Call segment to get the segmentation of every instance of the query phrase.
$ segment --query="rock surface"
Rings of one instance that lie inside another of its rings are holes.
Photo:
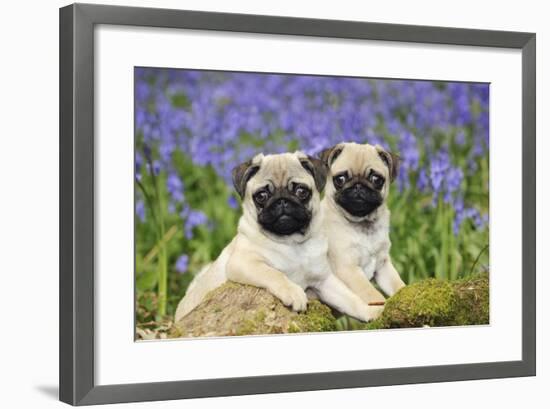
[[[338,328],[337,321],[330,308],[317,300],[309,300],[307,312],[299,313],[291,311],[267,291],[255,287],[229,282],[208,294],[204,301],[188,315],[175,324],[170,334],[171,337],[193,337],[272,334],[333,331]],[[489,323],[489,282],[488,273],[450,282],[433,279],[424,280],[407,286],[387,300],[384,311],[380,318],[368,324],[355,322],[352,328],[363,330],[369,329],[402,328],[434,326],[479,325]]]

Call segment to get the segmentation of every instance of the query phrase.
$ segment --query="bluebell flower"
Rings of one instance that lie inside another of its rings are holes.
[[[201,225],[206,223],[208,220],[207,216],[201,211],[199,210],[190,210],[188,215],[187,218],[187,225],[193,226],[193,227]]]
[[[239,204],[237,200],[234,195],[230,195],[227,201],[228,205],[233,209],[237,209],[239,206]]]
[[[137,200],[136,203],[136,213],[141,222],[145,222],[146,218],[145,211],[145,205],[143,201],[144,200]]]
[[[436,196],[442,189],[443,187],[443,182],[450,166],[450,161],[448,153],[445,151],[439,151],[432,160],[430,164],[430,175],[432,188]]]
[[[474,226],[478,229],[480,229],[487,225],[489,220],[487,214],[482,215],[476,208],[472,207],[465,207],[462,197],[458,197],[454,204],[455,216],[453,223],[453,231],[455,235],[458,235],[460,228],[464,221],[471,220]]]
[[[450,203],[452,200],[452,194],[458,191],[463,180],[464,175],[462,170],[457,167],[450,167],[446,174],[446,181],[444,199],[445,203]]]
[[[430,185],[430,180],[427,173],[425,169],[423,169],[423,168],[419,170],[417,182],[417,188],[422,192],[426,192]]]
[[[136,152],[135,157],[135,170],[136,174],[138,174],[142,171],[141,170],[143,163],[143,159],[140,153],[138,152]]]
[[[209,221],[208,217],[201,211],[192,209],[186,204],[183,209],[180,213],[180,217],[185,220],[184,225],[184,234],[187,239],[191,239],[193,236],[193,229],[198,226],[207,225]]]
[[[143,146],[143,150],[144,154],[145,157],[148,162],[152,162],[152,154],[151,149],[148,144],[144,144]]]
[[[177,260],[175,266],[176,271],[181,274],[182,274],[186,273],[188,269],[189,259],[188,255],[186,254],[182,254]]]
[[[416,139],[412,133],[406,130],[402,135],[398,147],[401,159],[400,168],[401,173],[398,173],[398,186],[401,191],[405,188],[410,188],[410,173],[417,170],[419,165],[420,155],[417,146]]]
[[[458,197],[455,202],[454,205],[455,216],[453,222],[453,231],[455,235],[458,235],[460,227],[461,227],[463,221],[466,217],[464,204],[463,199],[462,197]]]
[[[160,174],[161,166],[160,162],[156,160],[154,160],[152,164],[152,166],[148,163],[147,162],[146,168],[148,173],[152,175],[158,176]]]
[[[171,172],[168,176],[166,180],[167,191],[171,196],[172,200],[178,203],[184,201],[184,186],[182,181],[177,174]]]
[[[463,131],[462,129],[458,131],[455,138],[455,142],[460,146],[464,146],[466,142],[466,136],[464,130]]]

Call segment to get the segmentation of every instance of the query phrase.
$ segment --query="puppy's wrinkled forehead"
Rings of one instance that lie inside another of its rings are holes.
[[[306,184],[311,187],[313,181],[300,162],[299,154],[295,153],[285,153],[281,154],[269,155],[253,158],[253,164],[257,163],[261,166],[253,179],[257,184],[268,183],[274,188],[281,187],[286,187],[291,182],[298,182]]]
[[[331,167],[332,175],[342,172],[347,171],[352,173],[352,175],[368,175],[371,169],[383,175],[388,176],[389,171],[387,166],[380,156],[380,152],[375,146],[367,144],[345,143],[341,152],[335,160]]]

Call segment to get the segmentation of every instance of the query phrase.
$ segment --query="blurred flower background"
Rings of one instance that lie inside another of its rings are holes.
[[[231,168],[260,152],[271,153],[300,150],[312,155],[341,141],[378,144],[399,154],[402,160],[399,175],[390,192],[392,258],[407,284],[430,276],[451,280],[488,268],[489,144],[489,84],[474,83],[373,79],[299,75],[283,75],[146,68],[135,68],[136,291],[138,325],[154,327],[172,314],[194,275],[207,263],[215,258],[234,235],[240,213],[238,196],[232,191]]]

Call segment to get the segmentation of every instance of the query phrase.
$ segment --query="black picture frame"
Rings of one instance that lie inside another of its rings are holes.
[[[532,33],[404,25],[220,13],[81,4],[73,4],[60,9],[60,297],[60,400],[73,405],[79,405],[299,391],[449,381],[528,376],[535,375],[536,361],[535,277],[536,207],[535,169],[536,35]],[[522,274],[522,359],[517,361],[319,373],[241,377],[237,378],[112,385],[96,385],[94,381],[94,28],[97,24],[120,25],[325,37],[519,49],[522,54]]]

